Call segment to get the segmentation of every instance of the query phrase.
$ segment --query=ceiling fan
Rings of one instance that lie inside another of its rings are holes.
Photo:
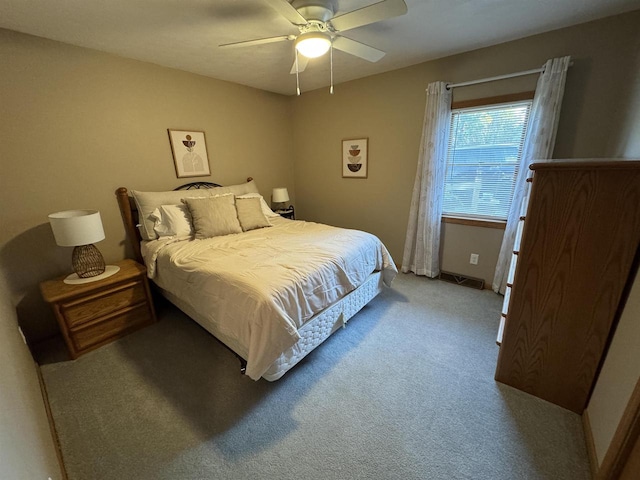
[[[223,48],[236,48],[285,41],[294,41],[296,58],[290,73],[297,74],[305,70],[309,58],[315,58],[324,55],[330,49],[334,48],[371,62],[376,62],[386,55],[383,51],[340,35],[339,33],[348,30],[405,14],[408,10],[404,0],[383,0],[350,12],[334,16],[336,9],[335,0],[294,0],[290,3],[286,0],[266,0],[269,4],[290,22],[299,29],[299,35],[284,35],[218,45]],[[333,93],[333,85],[330,92]]]

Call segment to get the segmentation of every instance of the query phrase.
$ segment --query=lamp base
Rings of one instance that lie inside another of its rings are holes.
[[[120,266],[106,265],[104,273],[91,277],[83,278],[79,277],[76,273],[71,274],[63,280],[64,283],[69,284],[82,284],[89,283],[107,278],[115,274],[120,270]]]
[[[81,278],[85,278],[97,276],[101,274],[105,271],[105,263],[103,257],[98,249],[92,244],[87,244],[85,245],[79,245],[75,247],[72,253],[72,266],[75,273]]]

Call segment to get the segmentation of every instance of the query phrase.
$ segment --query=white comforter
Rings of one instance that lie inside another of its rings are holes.
[[[300,338],[297,329],[313,316],[359,286],[372,272],[382,270],[385,284],[389,286],[398,271],[386,248],[376,236],[360,231],[343,229],[315,223],[287,220],[279,217],[270,219],[273,226],[252,231],[202,240],[193,240],[187,237],[154,240],[144,243],[142,249],[149,275],[162,288],[186,302],[210,324],[208,330],[234,341],[240,355],[247,360],[246,374],[256,381],[279,356]]]

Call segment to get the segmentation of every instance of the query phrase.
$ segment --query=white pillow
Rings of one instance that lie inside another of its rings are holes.
[[[271,210],[267,204],[262,196],[258,193],[247,193],[247,194],[236,196],[237,199],[254,198],[260,198],[260,202],[263,214],[267,217],[278,217],[279,215]]]
[[[154,220],[154,230],[158,237],[193,235],[191,216],[187,206],[183,204],[179,205],[163,205],[155,209],[151,216]]]

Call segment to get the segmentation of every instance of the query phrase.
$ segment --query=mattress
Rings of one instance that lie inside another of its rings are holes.
[[[255,380],[263,376],[270,379],[279,378],[291,363],[298,361],[345,321],[345,312],[330,309],[343,299],[356,302],[360,308],[376,294],[379,283],[390,284],[397,270],[385,246],[372,234],[313,223],[274,218],[272,227],[221,237],[193,241],[190,237],[155,240],[144,243],[142,249],[150,277],[165,291],[168,298],[186,313],[247,361],[247,375]],[[354,294],[352,301],[348,295],[366,284],[362,291],[377,290],[367,295]]]

